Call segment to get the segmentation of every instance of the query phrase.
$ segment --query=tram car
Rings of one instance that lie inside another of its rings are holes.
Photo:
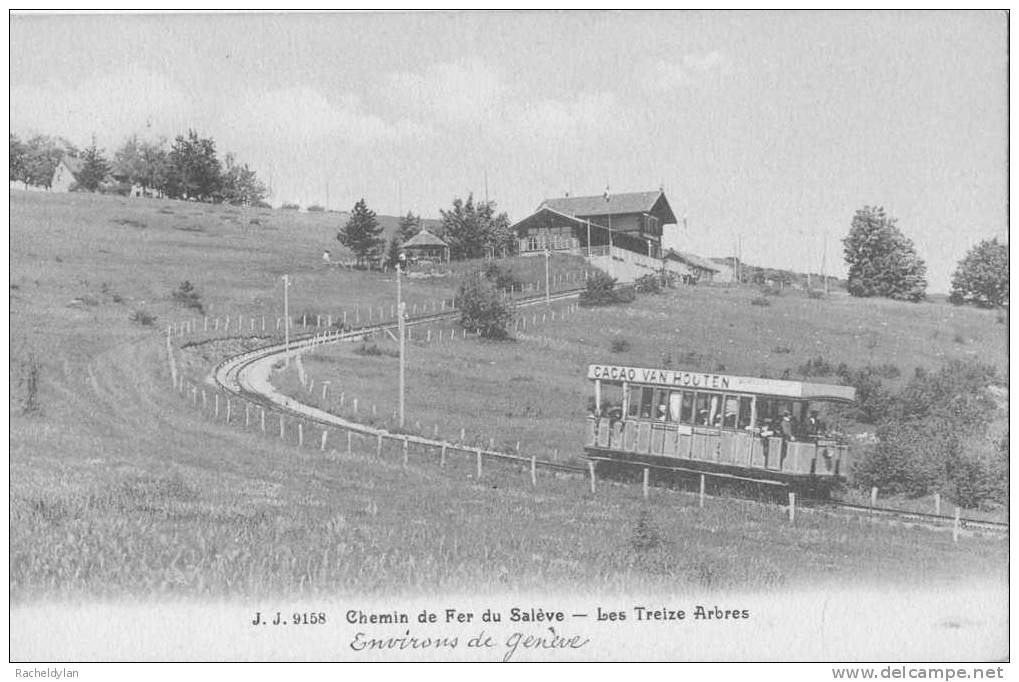
[[[854,387],[736,376],[677,369],[663,369],[591,364],[586,377],[594,384],[593,410],[587,417],[585,455],[589,460],[773,484],[823,496],[849,472],[850,456],[846,442],[825,427],[819,416],[825,403],[852,404],[856,399]]]

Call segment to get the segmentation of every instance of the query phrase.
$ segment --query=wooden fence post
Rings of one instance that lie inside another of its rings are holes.
[[[261,432],[265,435],[266,429],[265,410],[263,406],[261,409],[260,423],[261,421]]]
[[[327,429],[323,429],[322,433],[321,438],[320,450],[324,451],[326,447],[327,439],[329,433]]]
[[[347,432],[346,444],[347,454],[350,455],[352,454],[352,433],[349,429]]]
[[[642,493],[644,499],[648,499],[649,495],[649,468],[644,466],[643,471],[643,476]]]
[[[793,523],[795,519],[795,508],[796,496],[795,492],[788,492],[788,512],[789,522]]]
[[[325,401],[327,397],[328,390],[329,384],[330,386],[330,381],[323,381],[322,388],[322,400]]]
[[[482,453],[481,448],[476,448],[476,477],[479,481],[482,477]]]
[[[588,468],[590,476],[590,488],[591,494],[596,494],[596,486],[595,463],[589,460],[588,463]]]
[[[381,456],[383,444],[383,437],[381,432],[377,434],[377,457]]]
[[[878,487],[871,487],[870,504],[872,508],[876,506],[876,504],[878,493]]]
[[[245,401],[245,427],[250,427],[250,403]]]
[[[940,493],[935,493],[934,499],[935,503],[935,513],[940,515],[941,511],[941,497]]]
[[[226,417],[225,419],[226,423],[230,423],[231,419],[231,410],[232,404],[230,398],[227,398],[226,405]]]
[[[447,444],[443,443],[441,447],[440,454],[440,467],[444,467],[445,463],[446,456]]]
[[[532,455],[530,459],[530,471],[532,487],[536,487],[536,456]]]
[[[960,507],[956,506],[955,510],[953,526],[953,542],[957,544],[958,542],[960,531]]]
[[[699,507],[704,508],[705,484],[705,475],[701,473],[700,478],[699,506]]]
[[[403,439],[403,461],[404,465],[408,465],[408,438],[405,436]]]
[[[282,441],[285,436],[285,430],[284,419],[283,415],[279,415],[279,436]]]
[[[303,423],[298,423],[298,446],[301,447],[303,446]]]
[[[207,397],[205,389],[203,388],[201,393],[202,397],[202,407],[203,411],[208,408],[207,407]]]

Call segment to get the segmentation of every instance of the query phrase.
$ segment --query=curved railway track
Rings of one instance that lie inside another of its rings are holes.
[[[441,447],[473,453],[479,453],[487,457],[524,464],[531,463],[530,458],[407,434],[396,433],[355,422],[295,400],[275,389],[268,380],[270,367],[283,355],[293,355],[325,344],[354,341],[367,335],[394,329],[397,324],[389,322],[359,327],[351,331],[303,334],[292,339],[288,348],[286,343],[271,344],[230,358],[218,364],[213,373],[214,382],[223,390],[251,403],[265,407],[282,414],[324,427],[333,427],[375,438],[383,437],[431,447]],[[826,500],[805,500],[798,505],[805,511],[847,517],[865,518],[899,524],[913,524],[939,530],[949,530],[955,525],[955,517],[936,514],[862,505]],[[959,518],[959,527],[962,531],[1007,534],[1009,530],[1009,523],[973,519]],[[439,321],[453,319],[460,313],[452,310],[417,317],[406,321],[406,326],[417,326]],[[546,469],[586,475],[587,468],[536,459],[535,464]],[[581,289],[554,293],[548,300],[557,301],[578,297]],[[546,301],[545,296],[516,300],[517,307],[540,304]]]

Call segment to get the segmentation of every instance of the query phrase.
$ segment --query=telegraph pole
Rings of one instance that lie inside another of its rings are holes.
[[[398,412],[398,426],[402,429],[405,423],[405,304],[402,300],[401,276],[406,258],[405,253],[401,252],[398,258],[397,269],[397,303],[399,346],[399,389]]]
[[[551,253],[550,249],[546,246],[545,255],[545,264],[546,304],[550,306],[550,259]]]
[[[828,281],[826,270],[827,235],[827,230],[825,230],[823,234],[823,245],[821,269],[824,286],[824,292],[827,296],[829,292]]]
[[[282,279],[284,284],[284,317],[285,339],[285,352],[286,364],[289,365],[290,329],[289,330],[290,322],[288,296],[288,292],[290,283],[289,276],[285,274]]]

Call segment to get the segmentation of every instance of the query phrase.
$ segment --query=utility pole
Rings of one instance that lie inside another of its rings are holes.
[[[550,249],[546,247],[545,254],[545,264],[546,304],[550,306],[550,259],[551,253]]]
[[[397,268],[397,303],[399,346],[399,389],[398,412],[398,426],[402,429],[405,423],[405,304],[402,300],[401,275],[406,258],[405,253],[401,252],[398,259]]]
[[[823,233],[823,244],[821,268],[825,295],[829,294],[828,280],[826,270],[827,235],[827,229]]]
[[[284,284],[284,317],[285,339],[285,354],[286,364],[289,365],[290,325],[288,293],[290,283],[289,276],[285,274],[282,279]]]

